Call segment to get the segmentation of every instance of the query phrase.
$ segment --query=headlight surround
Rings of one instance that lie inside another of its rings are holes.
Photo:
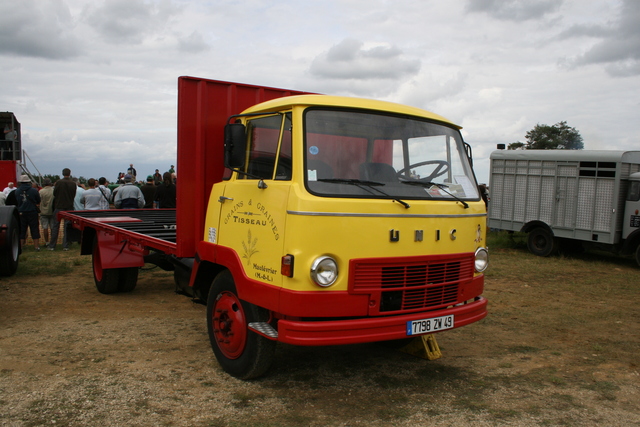
[[[310,275],[312,280],[319,286],[324,287],[329,287],[336,282],[338,275],[338,271],[337,262],[332,258],[328,256],[321,256],[314,261],[311,267]]]
[[[488,266],[489,258],[488,249],[481,247],[476,250],[475,255],[475,261],[474,263],[475,271],[480,273],[486,270]]]

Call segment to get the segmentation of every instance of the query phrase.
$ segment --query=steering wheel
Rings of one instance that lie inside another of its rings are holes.
[[[425,178],[421,178],[420,181],[430,181],[437,177],[442,175],[448,172],[450,166],[448,162],[443,160],[429,160],[427,161],[419,162],[402,169],[397,172],[397,176],[399,177],[407,171],[421,166],[430,165],[437,165],[434,170],[429,176]]]

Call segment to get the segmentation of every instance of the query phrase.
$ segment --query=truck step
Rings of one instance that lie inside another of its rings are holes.
[[[260,334],[273,339],[278,339],[278,333],[269,323],[263,322],[252,322],[248,324],[248,328]]]

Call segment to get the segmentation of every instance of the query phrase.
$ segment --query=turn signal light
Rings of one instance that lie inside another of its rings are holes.
[[[284,276],[289,277],[293,277],[294,256],[292,255],[286,255],[281,258],[281,274]]]

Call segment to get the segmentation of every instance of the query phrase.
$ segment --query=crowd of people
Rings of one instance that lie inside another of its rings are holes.
[[[131,163],[127,173],[119,174],[115,188],[110,189],[109,183],[105,177],[90,178],[85,185],[79,182],[77,178],[72,178],[70,168],[63,168],[62,178],[54,183],[48,178],[44,178],[42,189],[27,175],[20,176],[18,188],[13,181],[0,193],[0,205],[12,205],[17,206],[20,218],[20,237],[22,245],[26,244],[27,234],[29,231],[36,251],[40,250],[41,227],[47,249],[53,251],[57,245],[61,223],[57,215],[59,211],[81,210],[131,209],[176,208],[176,174],[173,164],[168,171],[160,175],[158,168],[153,175],[148,175],[145,182],[137,182],[136,170]],[[70,250],[66,227],[63,228],[62,250]]]

